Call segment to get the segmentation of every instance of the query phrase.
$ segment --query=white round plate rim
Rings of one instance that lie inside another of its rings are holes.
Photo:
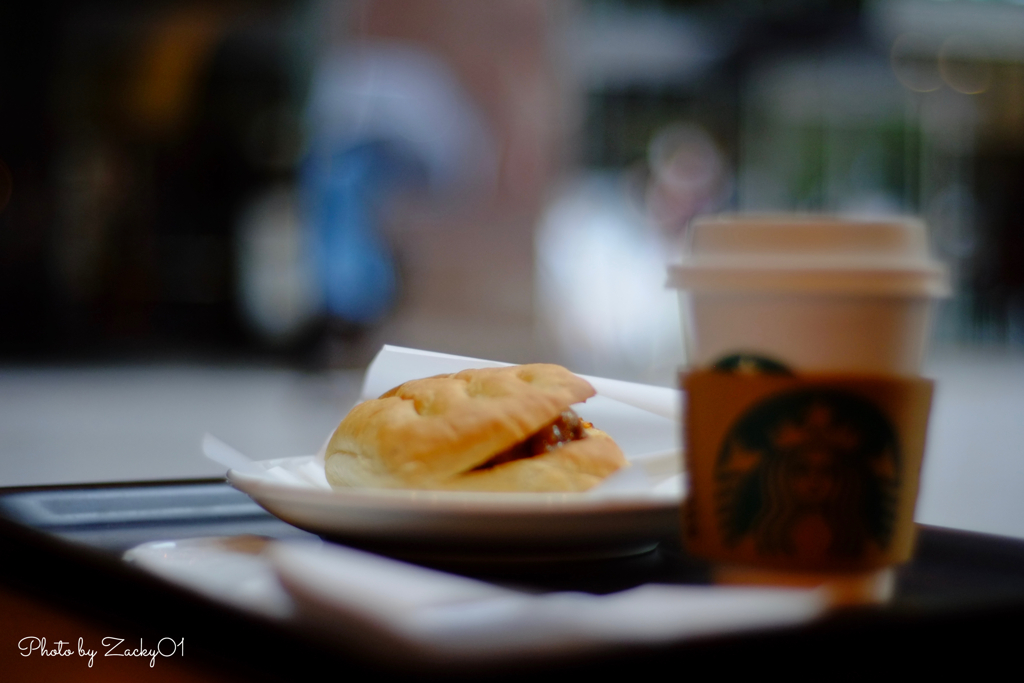
[[[549,513],[553,507],[562,512],[625,508],[634,509],[657,509],[680,506],[682,498],[677,494],[653,490],[617,492],[600,495],[573,492],[565,493],[503,492],[441,491],[402,489],[324,489],[292,485],[272,480],[268,477],[229,469],[226,476],[231,485],[256,499],[253,493],[266,498],[289,499],[299,503],[313,499],[319,502],[371,507],[376,506],[441,509],[463,512],[470,506],[481,512]],[[258,467],[268,468],[292,462],[311,460],[315,456],[297,456],[254,462]]]
[[[593,541],[601,536],[604,525],[587,525],[587,532],[573,539],[569,532],[575,525],[568,520],[619,520],[609,528],[609,536],[620,536],[623,520],[636,525],[635,535],[638,539],[655,538],[674,531],[671,525],[677,524],[682,497],[676,494],[652,490],[610,493],[603,495],[580,493],[503,493],[370,489],[332,490],[291,485],[272,480],[268,477],[229,469],[228,481],[274,515],[301,528],[318,533],[355,534],[365,537],[375,515],[380,519],[379,540],[392,540],[405,537],[411,529],[424,536],[450,541],[460,533],[460,520],[465,520],[465,527],[478,526],[481,518],[498,521],[494,528],[495,538],[514,538],[528,542],[533,531],[540,530],[543,537],[563,533],[555,529],[566,529],[566,542]],[[254,463],[264,469],[310,458],[299,456]]]

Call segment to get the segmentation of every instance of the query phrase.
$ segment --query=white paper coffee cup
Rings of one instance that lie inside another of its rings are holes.
[[[798,214],[794,215],[725,215],[696,219],[691,226],[690,240],[681,261],[670,268],[670,285],[681,290],[680,300],[688,357],[693,367],[705,367],[730,354],[745,353],[773,359],[794,370],[916,374],[921,370],[933,301],[949,294],[948,271],[929,255],[925,225],[916,219],[854,219]]]
[[[891,565],[909,559],[913,538],[913,515],[931,384],[919,379],[934,301],[949,293],[947,270],[929,255],[925,225],[914,219],[854,219],[809,215],[725,215],[698,219],[692,223],[689,244],[679,263],[670,269],[670,285],[679,289],[690,369],[683,380],[687,389],[686,468],[691,490],[684,513],[684,539],[691,552],[712,561],[722,582],[830,585],[837,603],[884,600],[891,589]],[[880,465],[879,474],[833,474],[847,470],[809,467],[824,491],[874,488],[890,496],[884,512],[863,506],[859,497],[813,500],[791,483],[806,478],[801,458],[828,463],[864,457],[893,465],[891,473]],[[858,451],[847,432],[865,427],[837,412],[868,401],[868,411],[890,426],[899,455]],[[756,426],[771,440],[788,436],[811,443],[818,429],[834,429],[835,452],[818,445],[802,455],[788,445],[755,439],[748,432]],[[784,373],[784,378],[744,379],[720,372],[732,363],[752,363]],[[757,421],[792,398],[792,411],[770,423]],[[856,551],[851,550],[828,539],[855,540]],[[836,398],[837,393],[855,398],[849,405]],[[805,422],[814,410],[820,423]],[[895,519],[888,527],[878,519]]]

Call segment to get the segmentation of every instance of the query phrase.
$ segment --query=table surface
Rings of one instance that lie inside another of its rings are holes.
[[[357,396],[362,374],[351,372],[312,375],[284,369],[165,367],[122,368],[0,368],[0,487],[0,537],[5,559],[0,568],[4,605],[28,605],[37,613],[58,609],[102,625],[113,624],[141,634],[164,628],[187,632],[203,666],[195,680],[209,680],[210,670],[248,679],[289,680],[302,668],[343,665],[347,680],[381,675],[382,669],[350,652],[341,652],[174,589],[123,565],[119,555],[127,548],[151,540],[251,533],[277,538],[306,535],[264,512],[220,481],[191,481],[197,477],[221,477],[224,470],[199,456],[199,436],[209,430],[257,459],[313,452]],[[631,676],[666,665],[751,667],[813,653],[870,674],[883,656],[912,657],[914,652],[943,653],[929,662],[982,655],[988,664],[1015,654],[1024,611],[1024,541],[1024,457],[1024,354],[953,353],[932,357],[927,373],[938,380],[916,520],[923,526],[914,561],[899,571],[896,596],[889,607],[840,613],[810,627],[612,654],[599,661],[560,664],[565,671]],[[103,521],[35,519],[16,503],[30,485],[70,484],[66,495],[81,501],[84,491],[153,489],[165,484],[124,485],[125,480],[189,480],[182,485],[236,497],[242,511],[226,516],[198,509],[190,519],[168,516]],[[546,567],[533,571],[442,567],[494,581],[540,590],[613,591],[650,582],[705,582],[708,572],[668,538],[654,553],[623,560]],[[490,678],[517,677],[514,670],[486,673]],[[949,528],[1000,534],[1018,539],[955,531]],[[109,482],[86,490],[76,485],[99,481]],[[259,665],[243,654],[259,651]]]
[[[277,538],[305,537],[309,535],[278,520],[220,481],[183,482],[0,490],[0,542],[17,561],[0,566],[0,582],[15,592],[141,633],[185,632],[202,665],[278,680],[292,679],[298,668],[342,665],[354,675],[411,674],[387,663],[363,660],[359,653],[330,645],[214,603],[154,579],[119,560],[124,550],[146,541],[248,533]],[[634,673],[676,662],[712,664],[719,657],[772,658],[812,648],[817,655],[847,659],[859,652],[855,667],[864,667],[912,647],[955,647],[961,656],[982,651],[989,657],[1011,652],[1024,614],[1024,540],[922,526],[914,561],[899,569],[895,598],[885,608],[863,608],[836,613],[810,626],[610,653],[599,661],[541,662],[523,666],[523,670],[486,671],[489,678],[513,677],[524,671],[552,668],[584,674],[607,670]],[[521,567],[475,568],[443,566],[439,568],[533,591],[576,590],[603,594],[647,583],[707,583],[707,567],[683,553],[673,539],[665,539],[656,551],[630,558]],[[49,509],[63,511],[56,515],[41,512],[32,499],[46,495]],[[430,671],[429,675],[469,675],[474,672]],[[253,670],[253,652],[261,652],[260,665]],[[54,583],[55,567],[59,567],[59,582]]]

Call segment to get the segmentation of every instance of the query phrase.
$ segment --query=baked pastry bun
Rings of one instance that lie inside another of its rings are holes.
[[[569,406],[584,401],[597,393],[589,383],[558,365],[533,364],[498,368],[475,369],[407,382],[374,399],[359,404],[343,419],[326,447],[325,462],[327,479],[334,487],[372,487],[488,491],[584,491],[628,463],[619,448],[609,436],[578,417]]]

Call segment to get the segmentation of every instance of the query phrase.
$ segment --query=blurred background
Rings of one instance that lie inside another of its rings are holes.
[[[726,210],[794,210],[924,216],[935,251],[952,269],[956,293],[937,313],[930,371],[941,380],[929,463],[922,500],[925,521],[1024,535],[1024,503],[1011,515],[982,496],[951,503],[951,486],[1004,487],[1007,501],[1024,485],[1024,464],[1018,465],[1024,377],[1024,6],[1010,1],[870,0],[576,0],[294,0],[178,2],[99,0],[72,3],[43,1],[0,6],[0,395],[0,485],[216,474],[197,454],[198,435],[207,428],[259,458],[314,451],[356,396],[361,371],[383,342],[514,362],[551,361],[588,373],[671,386],[683,361],[675,294],[664,289],[664,269],[693,215]],[[986,447],[973,434],[995,435]]]
[[[383,341],[510,360],[559,359],[585,370],[662,383],[671,381],[679,335],[660,268],[693,214],[722,210],[790,210],[923,215],[931,226],[934,249],[954,270],[958,295],[946,304],[936,329],[937,343],[1024,346],[1024,9],[1010,3],[919,0],[804,2],[595,1],[581,2],[414,0],[119,3],[112,0],[80,3],[9,3],[0,22],[4,69],[0,80],[0,276],[1,356],[6,362],[243,359],[323,368],[362,367]]]

